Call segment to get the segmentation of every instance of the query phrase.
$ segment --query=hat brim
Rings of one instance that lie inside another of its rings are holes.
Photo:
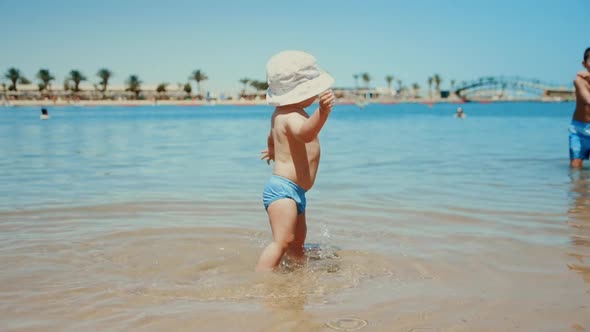
[[[335,80],[330,75],[323,71],[320,75],[315,78],[304,83],[300,84],[290,91],[281,95],[275,95],[271,93],[270,89],[267,90],[266,99],[268,104],[274,106],[283,106],[297,103],[318,95],[331,87]]]

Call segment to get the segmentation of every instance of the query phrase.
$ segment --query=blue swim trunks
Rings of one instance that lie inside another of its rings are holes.
[[[590,153],[590,123],[582,122],[574,120],[573,119],[569,127],[569,144],[570,160],[575,159],[589,159]]]
[[[298,215],[305,212],[306,205],[305,190],[289,179],[277,175],[273,175],[266,184],[263,193],[263,203],[267,211],[270,204],[278,199],[287,198],[293,199],[296,203]]]

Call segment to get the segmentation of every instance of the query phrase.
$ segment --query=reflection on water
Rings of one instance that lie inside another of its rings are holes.
[[[572,229],[571,241],[575,251],[569,254],[576,259],[576,263],[567,264],[570,269],[581,274],[586,282],[590,283],[590,171],[586,169],[571,170],[570,176],[571,180],[571,190],[570,195],[572,203],[568,211],[569,223]]]

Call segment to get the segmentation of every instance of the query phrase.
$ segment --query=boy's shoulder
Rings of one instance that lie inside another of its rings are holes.
[[[299,112],[294,110],[292,111],[287,111],[289,112],[275,110],[275,111],[272,116],[275,122],[278,121],[285,122],[296,121],[302,119],[309,117],[305,115],[307,115],[308,114],[303,111]]]

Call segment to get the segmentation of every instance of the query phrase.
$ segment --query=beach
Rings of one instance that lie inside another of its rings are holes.
[[[4,184],[0,190],[0,324],[5,331],[353,331],[590,331],[590,169],[568,169],[567,130],[574,103],[462,103],[467,119],[454,119],[457,104],[368,104],[362,109],[355,105],[336,105],[321,135],[322,160],[316,185],[308,194],[308,265],[301,270],[284,267],[272,274],[254,273],[257,258],[271,236],[261,198],[262,188],[272,169],[258,158],[265,146],[271,111],[269,106],[202,105],[198,107],[168,105],[127,107],[98,105],[94,107],[49,106],[50,120],[40,121],[38,106],[0,107],[0,181]]]
[[[185,99],[165,98],[159,99],[154,97],[138,99],[92,99],[60,98],[52,99],[32,98],[10,99],[8,98],[0,99],[0,106],[9,107],[17,106],[24,107],[38,106],[39,107],[48,106],[61,107],[65,106],[88,107],[115,106],[123,107],[138,106],[213,106],[217,105],[232,106],[266,106],[267,104],[264,94],[255,98],[232,98],[220,99],[216,98],[208,100],[205,98],[189,98]],[[499,102],[568,102],[572,100],[572,96],[532,96],[516,98],[494,99],[487,97],[479,99],[465,100],[457,96],[452,96],[448,98],[439,98],[423,97],[411,98],[385,94],[368,99],[361,95],[356,96],[346,91],[347,95],[336,98],[336,104],[343,105],[353,105],[380,104],[384,105],[393,104],[414,104],[416,103],[429,105],[438,103],[441,104],[459,104],[467,102],[480,102],[484,103]],[[336,91],[339,94],[344,93]]]

